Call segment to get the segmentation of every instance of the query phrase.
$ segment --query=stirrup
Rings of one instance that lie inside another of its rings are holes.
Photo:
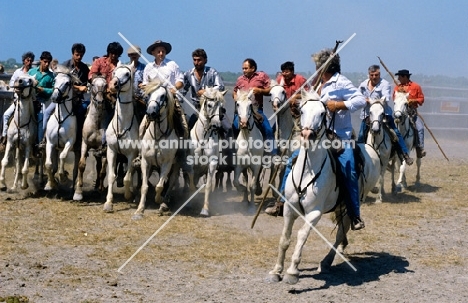
[[[356,217],[352,220],[351,225],[351,229],[354,230],[359,230],[364,228],[365,226],[364,222],[360,217]]]

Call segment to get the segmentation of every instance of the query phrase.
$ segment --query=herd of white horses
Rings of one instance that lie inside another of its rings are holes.
[[[135,102],[133,98],[133,70],[131,66],[124,65],[116,68],[109,84],[101,77],[94,78],[90,87],[91,98],[82,132],[81,150],[76,149],[73,174],[74,188],[73,200],[83,200],[83,175],[89,150],[101,146],[103,124],[105,120],[105,93],[108,89],[117,95],[113,117],[105,132],[107,143],[107,155],[96,159],[96,188],[102,192],[108,185],[104,211],[112,212],[114,199],[113,192],[116,173],[117,155],[124,155],[127,160],[127,171],[123,181],[125,199],[132,200],[133,160],[141,154],[141,194],[139,204],[132,218],[141,219],[144,213],[151,174],[156,170],[159,179],[155,187],[155,203],[161,206],[158,211],[162,213],[169,210],[165,198],[178,182],[181,162],[178,150],[183,147],[159,148],[157,143],[166,140],[177,141],[173,118],[175,104],[173,95],[164,84],[157,82],[149,83],[144,90],[148,97],[144,129],[144,133],[140,134],[140,125],[135,114]],[[299,275],[298,267],[301,257],[301,252],[311,229],[310,224],[315,225],[324,213],[335,212],[338,226],[334,247],[342,251],[348,243],[346,235],[350,228],[350,219],[343,215],[346,211],[340,195],[340,188],[336,173],[336,162],[330,150],[307,144],[311,139],[319,143],[326,139],[327,111],[316,92],[302,91],[301,112],[300,118],[294,119],[291,114],[283,87],[272,82],[271,103],[276,115],[276,139],[285,141],[298,140],[299,155],[285,185],[284,225],[276,265],[270,273],[270,280],[276,282],[282,279],[288,283],[297,283]],[[72,107],[74,75],[64,67],[58,66],[53,93],[49,102],[56,102],[55,112],[48,121],[45,135],[47,143],[43,158],[47,179],[44,190],[55,189],[67,179],[64,168],[65,158],[76,142],[77,122]],[[191,191],[203,179],[205,184],[204,203],[200,215],[209,216],[210,193],[214,190],[216,173],[220,165],[218,157],[221,153],[219,141],[224,138],[221,121],[224,110],[224,92],[208,88],[201,98],[198,120],[190,132],[190,138],[195,148],[185,152],[195,156],[206,156],[211,160],[204,164],[194,165],[190,175]],[[390,168],[392,176],[392,192],[396,193],[406,182],[404,176],[406,164],[393,155],[391,137],[384,127],[384,100],[374,100],[370,106],[370,128],[366,144],[358,144],[362,164],[359,182],[361,203],[379,181],[377,203],[383,200],[384,173]],[[12,150],[16,163],[13,183],[9,190],[15,191],[21,182],[21,189],[28,189],[29,160],[36,139],[37,129],[33,107],[36,79],[22,75],[15,81],[14,88],[16,104],[14,114],[9,124],[5,153],[1,162],[0,189],[7,190],[5,174]],[[262,140],[262,135],[254,119],[251,92],[238,92],[236,103],[240,132],[236,139],[235,161],[233,182],[235,187],[244,194],[244,200],[253,203],[262,164],[249,160],[256,156],[264,156],[264,148],[242,143],[252,140]],[[394,112],[395,120],[410,151],[413,147],[414,132],[409,123],[407,94],[397,92],[394,101]],[[289,245],[293,224],[300,214],[293,210],[298,208],[307,221],[299,231],[297,242],[290,266],[282,278],[285,254]],[[330,267],[335,256],[335,250],[331,249],[320,265],[319,270],[323,271]],[[123,148],[122,142],[138,141],[141,134],[143,140],[156,144],[128,145]],[[291,156],[292,151],[285,144],[278,147],[281,155]],[[284,162],[271,169],[279,171],[279,181],[284,175]],[[395,164],[400,174],[396,184],[394,180]],[[417,183],[421,160],[417,159]],[[196,144],[203,141],[211,144]]]

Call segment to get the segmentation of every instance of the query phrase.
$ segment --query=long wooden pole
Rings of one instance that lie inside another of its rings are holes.
[[[424,126],[428,131],[437,145],[439,149],[447,161],[449,161],[448,157],[446,155],[442,149],[434,135],[430,129],[425,122],[425,121],[421,115],[417,112],[418,117],[420,118],[423,123]],[[397,87],[399,86],[399,84],[396,80],[393,74],[392,74],[384,63],[378,55],[377,57],[381,64],[387,72],[390,75],[394,82]]]

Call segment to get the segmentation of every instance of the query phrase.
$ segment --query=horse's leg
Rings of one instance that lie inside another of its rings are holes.
[[[155,189],[156,190],[155,201],[156,204],[161,204],[163,203],[162,198],[162,193],[164,189],[164,186],[168,179],[168,176],[170,172],[172,165],[171,163],[166,163],[161,166],[159,174],[159,179]],[[175,171],[174,173],[178,174],[178,169],[176,173]]]
[[[8,160],[11,147],[11,146],[10,142],[7,141],[6,147],[5,149],[4,156],[1,162],[0,181],[0,190],[2,191],[6,191],[7,188],[5,180],[5,174],[6,168],[8,164]]]
[[[227,171],[226,174],[227,174],[226,185],[226,191],[232,190],[233,187],[232,182],[231,175],[231,171]]]
[[[348,243],[347,238],[347,232],[349,231],[351,222],[349,216],[343,216],[344,212],[345,214],[344,206],[340,206],[343,208],[338,207],[335,211],[336,217],[342,219],[338,219],[336,239],[332,249],[328,253],[320,263],[317,272],[324,273],[328,272],[332,264],[336,254],[336,251],[343,253],[344,250]]]
[[[137,220],[143,218],[143,213],[144,213],[147,195],[148,189],[149,188],[148,184],[148,180],[150,176],[150,173],[151,167],[147,162],[146,158],[142,156],[141,163],[141,168],[142,180],[140,201],[137,209],[132,217],[132,219]]]
[[[391,162],[390,168],[391,176],[391,187],[392,193],[394,196],[397,192],[397,190],[395,182],[395,168],[396,156],[394,156]]]
[[[262,190],[259,179],[260,179],[260,174],[262,170],[262,166],[260,165],[258,165],[254,167],[252,171],[252,176],[250,192],[250,201],[248,202],[254,203],[255,201],[255,195],[258,195],[258,188],[259,190],[261,195]]]
[[[81,201],[83,198],[83,176],[86,166],[86,155],[88,151],[88,148],[86,143],[83,139],[81,147],[81,156],[78,165],[78,174],[76,182],[74,196],[73,195],[73,200],[77,201]]]
[[[405,175],[406,167],[406,163],[403,161],[400,166],[399,171],[399,177],[397,181],[397,191],[400,192],[404,189],[406,189],[406,180]]]
[[[322,213],[318,210],[315,210],[305,215],[306,223],[300,229],[298,232],[296,247],[292,256],[291,264],[286,273],[283,279],[286,283],[291,284],[296,284],[299,279],[299,273],[298,266],[301,260],[302,250],[309,235],[311,228],[311,226],[315,226],[321,217]]]
[[[137,155],[130,155],[126,157],[128,158],[127,171],[125,175],[123,180],[124,186],[124,196],[127,201],[130,201],[132,198],[132,192],[131,190],[132,180],[134,168],[132,164],[133,159],[135,159]],[[122,161],[121,166],[125,165]]]
[[[116,177],[115,171],[116,161],[116,154],[112,149],[111,151],[109,145],[107,149],[108,169],[108,190],[106,198],[106,201],[103,208],[105,212],[112,212],[113,210],[113,185],[115,181]]]
[[[290,207],[285,204],[283,218],[284,216],[284,223],[283,228],[278,247],[278,255],[276,263],[273,270],[269,272],[268,280],[272,282],[280,282],[280,276],[283,272],[285,256],[286,252],[289,247],[291,240],[291,235],[294,222],[297,217],[294,212],[290,209],[287,208]]]
[[[31,146],[29,145],[28,144],[25,148],[24,159],[22,171],[22,182],[21,189],[25,190],[26,189],[29,187],[28,181],[29,167],[29,159],[31,150]]]
[[[99,176],[99,183],[95,183],[98,184],[98,189],[101,193],[102,192],[105,190],[104,180],[106,176],[107,172],[107,164],[108,166],[107,158],[104,156],[99,159],[100,166],[98,166],[98,162],[96,162],[96,172]]]
[[[210,195],[213,190],[213,186],[215,182],[215,178],[216,168],[218,163],[217,160],[210,163],[208,169],[206,176],[207,176],[206,184],[205,189],[204,205],[201,211],[200,215],[206,217],[210,216],[209,215],[209,199]]]
[[[48,179],[46,184],[44,188],[44,190],[49,191],[57,187],[57,183],[54,176],[53,170],[52,155],[54,147],[47,139],[46,148],[46,157],[44,166],[45,168]]]
[[[415,186],[420,186],[420,172],[421,162],[421,158],[417,158],[416,161],[417,171],[416,175]]]
[[[73,145],[73,141],[68,140],[65,144],[63,149],[62,151],[59,155],[59,164],[58,168],[59,180],[62,184],[63,183],[66,181],[67,177],[66,177],[64,168],[65,160],[67,156],[69,151]]]

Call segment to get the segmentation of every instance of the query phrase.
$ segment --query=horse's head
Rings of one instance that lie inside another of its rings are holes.
[[[172,120],[174,109],[174,98],[171,92],[162,84],[158,80],[154,80],[145,85],[145,93],[148,97],[146,113],[148,120],[153,121],[160,122],[167,117],[172,125]]]
[[[134,70],[133,66],[125,65],[120,65],[114,69],[111,80],[109,84],[109,88],[112,93],[126,92],[131,90],[133,87],[133,78]]]
[[[98,76],[94,77],[91,83],[91,101],[98,109],[102,109],[105,99],[105,93],[107,89],[107,82],[105,78],[101,76]]]
[[[14,82],[13,89],[14,87],[14,92],[21,98],[27,98],[31,96],[31,94],[35,94],[35,90],[33,88],[37,85],[37,81],[35,78],[28,75],[20,75]]]
[[[253,97],[253,90],[247,91],[238,90],[237,93],[236,108],[239,119],[239,128],[243,129],[248,128],[249,124],[249,120],[253,113],[252,102],[251,98]]]
[[[394,97],[394,113],[395,123],[399,123],[401,119],[404,119],[408,114],[408,101],[407,97],[409,96],[409,93],[396,91]]]
[[[276,112],[282,105],[287,99],[286,97],[286,93],[283,86],[276,84],[276,81],[272,80],[270,94],[270,100],[272,103],[273,111]]]
[[[64,66],[58,65],[55,71],[56,75],[54,81],[54,87],[53,92],[50,99],[55,103],[62,103],[63,101],[67,101],[71,100],[73,93],[73,84],[79,83],[79,79],[73,74],[72,74],[70,70]]]
[[[301,113],[301,136],[305,139],[311,140],[315,140],[321,137],[325,128],[326,114],[327,112],[324,103],[320,101],[320,97],[318,95],[315,91],[309,92],[301,89],[301,94],[302,98],[300,107]]]
[[[225,101],[224,96],[227,92],[227,90],[222,92],[217,89],[211,87],[207,87],[204,92],[200,99],[200,106],[201,110],[200,115],[203,115],[204,118],[209,121],[209,126],[220,127],[222,118],[225,113],[224,105]]]
[[[372,100],[370,102],[369,112],[370,128],[371,132],[377,134],[381,131],[381,126],[384,121],[385,114],[384,109],[385,96],[380,99]]]

